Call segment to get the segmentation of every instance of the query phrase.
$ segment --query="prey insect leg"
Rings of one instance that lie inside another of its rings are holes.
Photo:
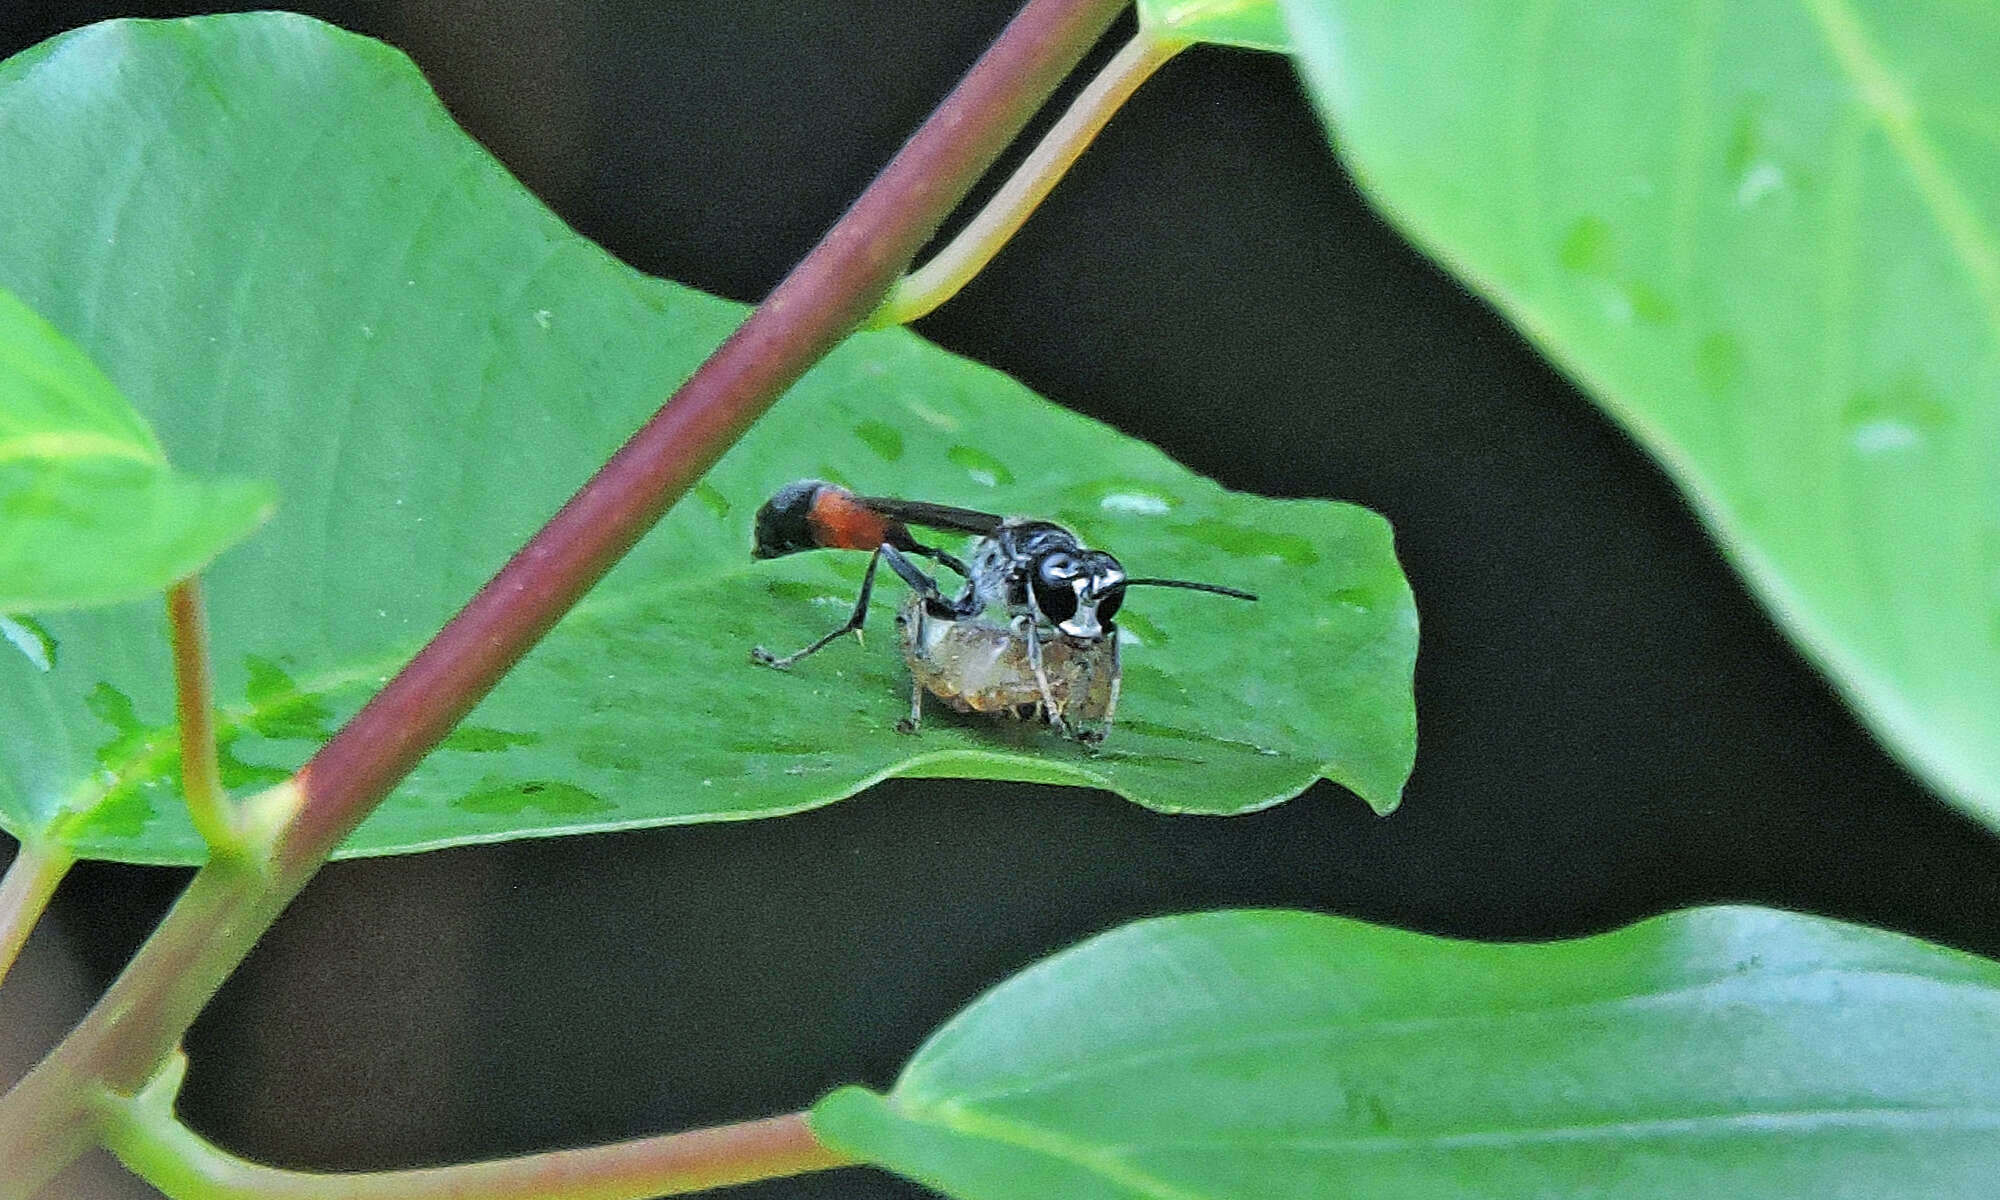
[[[896,553],[884,543],[870,558],[855,607],[846,622],[806,647],[790,655],[776,656],[762,646],[753,647],[750,658],[758,664],[784,669],[830,644],[847,633],[860,631],[863,627],[868,609],[877,566],[884,552]]]
[[[895,726],[897,732],[905,734],[916,734],[920,730],[924,689],[921,683],[913,679],[911,686],[911,703],[909,716],[898,721]]]
[[[1023,633],[1026,643],[1027,657],[1041,696],[1041,706],[1049,724],[1060,733],[1066,736],[1072,733],[1054,697],[1042,661],[1039,630],[1032,619],[1027,619]]]
[[[916,734],[920,727],[924,686],[913,674],[911,685],[911,702],[909,716],[898,721],[895,726],[896,732],[904,734]],[[913,641],[918,645],[924,642],[924,622],[927,616],[925,606],[918,605],[912,607],[907,616],[898,616],[899,623],[907,619],[918,622]]]

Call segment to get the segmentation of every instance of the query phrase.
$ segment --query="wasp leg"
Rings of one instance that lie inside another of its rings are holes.
[[[888,560],[888,567],[919,596],[928,602],[935,602],[950,608],[952,601],[938,585],[938,580],[909,560],[902,551],[883,541],[882,546],[876,553]]]
[[[1023,625],[1028,660],[1040,692],[1043,709],[1049,724],[1063,736],[1076,736],[1060,707],[1055,701],[1042,661],[1039,628],[1046,619],[1030,587],[1027,591],[1028,614],[1019,619]]]
[[[910,548],[910,553],[928,557],[955,572],[962,578],[970,579],[970,571],[964,562],[953,554],[934,547],[914,543]]]
[[[755,663],[781,669],[785,669],[830,644],[847,633],[858,632],[862,629],[868,609],[877,566],[884,550],[891,549],[884,544],[871,556],[856,604],[848,620],[840,626],[806,647],[790,655],[776,656],[762,646],[752,647],[751,658]]]
[[[935,578],[922,570],[894,546],[884,544],[878,551],[896,573],[926,604],[927,609],[932,606],[952,616],[961,618],[974,615],[979,611],[978,602],[970,588],[955,601],[940,589]]]

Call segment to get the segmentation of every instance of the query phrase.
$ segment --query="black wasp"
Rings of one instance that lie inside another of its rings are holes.
[[[916,732],[926,691],[956,710],[1045,723],[1088,744],[1102,740],[1112,721],[1120,686],[1119,645],[1114,619],[1130,586],[1187,588],[1252,601],[1256,596],[1234,588],[1184,580],[1128,577],[1115,556],[1084,547],[1071,531],[1053,522],[1008,517],[927,502],[861,496],[822,480],[801,480],[781,488],[757,513],[753,557],[763,560],[812,549],[837,548],[872,552],[856,604],[846,623],[793,654],[778,657],[760,646],[751,651],[755,662],[784,669],[864,625],[877,567],[884,559],[912,591],[897,616],[902,652],[913,678],[910,714],[897,729]],[[976,535],[969,562],[913,538],[910,525]],[[927,558],[958,574],[966,581],[954,597],[911,558]]]

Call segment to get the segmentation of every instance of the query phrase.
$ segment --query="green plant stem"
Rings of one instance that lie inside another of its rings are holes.
[[[18,846],[15,856],[0,881],[0,982],[4,980],[30,933],[39,920],[60,881],[74,861],[73,857],[54,844],[25,841]]]
[[[119,1078],[136,1060],[149,1056],[156,1065],[173,1049],[173,1042],[155,1052],[152,1031],[120,1019],[137,1011],[188,1013],[188,1023],[274,919],[304,880],[266,880],[239,860],[214,860],[202,868],[136,957],[76,1029],[0,1100],[0,1198],[19,1200],[34,1196],[49,1179],[99,1139],[102,1111],[96,1099],[107,1086],[118,1092],[134,1091],[144,1078],[125,1084]]]
[[[99,1118],[89,1099],[102,1088],[130,1094],[155,1071],[214,991],[329,853],[786,388],[860,324],[947,215],[1123,8],[1123,0],[1031,0],[821,242],[675,394],[398,675],[328,742],[296,776],[303,797],[263,873],[222,859],[209,863],[83,1022],[0,1102],[0,1200],[28,1198],[95,1140]]]
[[[1143,28],[1100,70],[1004,184],[951,241],[920,268],[899,279],[867,324],[872,328],[900,325],[923,317],[952,297],[984,268],[1028,218],[1123,104],[1152,74],[1191,43],[1164,39]]]
[[[127,1167],[172,1200],[642,1200],[850,1165],[851,1160],[819,1144],[802,1113],[574,1150],[555,1151],[444,1167],[353,1173],[315,1173],[270,1167],[234,1156],[188,1129],[172,1112],[172,1098],[186,1065],[179,1055],[138,1096],[107,1099],[105,1142]]]
[[[213,689],[203,597],[198,577],[190,577],[170,587],[166,594],[170,643],[173,662],[183,790],[192,823],[214,854],[232,853],[237,841],[228,800],[221,784],[214,718]]]

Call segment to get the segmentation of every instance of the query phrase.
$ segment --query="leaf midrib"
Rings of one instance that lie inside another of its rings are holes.
[[[109,434],[78,430],[62,431],[57,430],[19,435],[0,440],[0,463],[19,461],[72,461],[88,459],[109,459],[134,462],[162,470],[166,468],[165,460],[148,448]]]
[[[1135,1166],[1129,1159],[1149,1151],[1213,1149],[1261,1150],[1284,1149],[1326,1153],[1405,1153],[1460,1149],[1505,1149],[1561,1143],[1724,1137],[1808,1136],[1872,1128],[1922,1132],[1948,1126],[1970,1131],[2000,1131],[2000,1110],[1968,1106],[1826,1106],[1669,1116],[1602,1122],[1576,1122],[1536,1127],[1500,1127],[1414,1135],[1371,1135],[1317,1139],[1281,1138],[1190,1138],[1102,1145],[1056,1133],[1044,1127],[953,1106],[914,1106],[890,1101],[890,1107],[902,1120],[1046,1156],[1156,1200],[1216,1200],[1220,1198],[1175,1185]]]

